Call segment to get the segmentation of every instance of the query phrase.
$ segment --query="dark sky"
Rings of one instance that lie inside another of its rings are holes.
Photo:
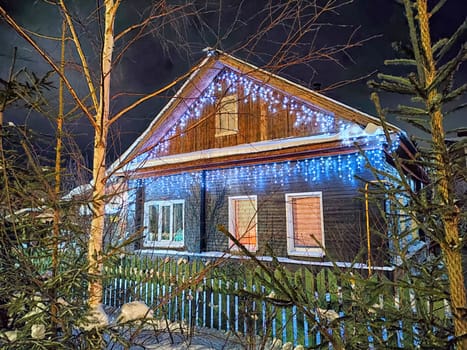
[[[224,1],[220,14],[218,7],[219,1],[196,1],[196,7],[202,10],[198,16],[190,16],[184,19],[175,16],[171,17],[172,22],[177,24],[178,32],[166,23],[164,29],[135,42],[120,62],[113,75],[113,89],[115,93],[126,92],[141,94],[160,88],[188,69],[203,56],[202,47],[215,46],[260,66],[270,58],[269,53],[277,48],[285,33],[284,28],[275,28],[248,49],[254,50],[254,54],[249,53],[241,46],[257,32],[257,26],[266,16],[263,12],[266,1],[234,1]],[[344,42],[350,34],[357,29],[354,41],[374,37],[362,45],[337,56],[339,64],[328,61],[311,62],[311,66],[299,65],[282,70],[278,73],[296,82],[309,86],[320,82],[324,88],[340,81],[358,78],[376,71],[388,71],[383,65],[384,59],[395,57],[390,43],[397,41],[406,41],[406,26],[401,7],[392,0],[357,0],[347,6],[340,8],[336,14],[322,19],[321,23],[332,23],[340,26],[323,26],[315,44],[318,48]],[[56,36],[60,34],[60,16],[53,7],[39,0],[0,0],[0,4],[22,25],[33,31]],[[14,46],[18,47],[17,68],[25,67],[39,74],[46,72],[48,68],[41,58],[0,20],[0,77],[6,80]],[[167,101],[173,91],[154,99],[128,115],[114,129],[115,152],[120,153],[139,135]],[[467,0],[449,0],[442,11],[433,20],[432,25],[434,40],[449,35],[464,19],[467,12]],[[97,2],[89,0],[68,1],[71,9],[80,15],[79,31],[85,39],[87,56],[93,64],[97,62],[98,50],[95,22],[89,25],[89,14]],[[369,98],[370,92],[366,85],[367,78],[328,92],[327,95],[351,106],[374,115],[374,108]],[[41,116],[14,108],[6,116],[6,121],[25,122],[33,129],[49,134],[51,122]],[[116,25],[118,30],[138,19],[151,2],[146,0],[124,1]],[[68,130],[74,134],[79,146],[86,155],[90,153],[92,132],[86,120],[76,117],[74,121],[68,123]],[[56,57],[60,47],[59,42],[36,38],[47,51]],[[459,115],[448,121],[448,127],[467,126],[467,120]],[[298,53],[310,47],[311,36],[305,36],[296,49]],[[131,96],[115,99],[113,109],[117,110],[130,101]],[[54,110],[57,90],[52,90],[50,110]],[[388,97],[383,98],[383,104],[395,103],[399,97]],[[459,74],[459,81],[466,82],[466,67]],[[69,65],[69,77],[78,77],[72,65]],[[167,3],[180,4],[184,1],[167,1]],[[407,126],[392,119],[403,128]],[[79,84],[79,79],[72,80]]]

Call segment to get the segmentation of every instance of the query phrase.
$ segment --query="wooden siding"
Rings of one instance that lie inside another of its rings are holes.
[[[227,147],[267,140],[315,135],[322,133],[315,119],[305,125],[295,126],[295,113],[288,107],[275,111],[269,109],[265,102],[260,99],[253,100],[252,96],[246,96],[240,85],[237,89],[238,103],[238,133],[216,136],[216,112],[219,108],[219,102],[212,104],[206,104],[199,117],[190,119],[186,125],[182,128],[178,126],[174,135],[165,144],[164,150],[158,149],[157,157],[169,155],[180,154],[210,149]],[[218,94],[217,101],[227,94],[227,87],[224,92]],[[337,132],[337,126],[335,121],[334,129],[329,132]],[[278,99],[282,99],[283,94],[277,92]]]
[[[361,253],[366,250],[366,239],[364,203],[360,185],[357,181],[349,182],[332,175],[317,181],[307,181],[301,176],[290,174],[280,184],[270,174],[260,179],[253,177],[254,172],[239,172],[236,179],[231,179],[224,169],[217,169],[215,177],[207,175],[205,203],[206,209],[206,251],[228,251],[228,238],[218,230],[218,225],[229,228],[228,197],[257,195],[257,215],[258,255],[267,255],[288,256],[287,249],[286,205],[285,193],[322,192],[324,233],[327,255],[323,260],[352,261],[358,256],[358,262],[366,263],[367,255]],[[182,184],[181,175],[172,175],[170,182],[173,187],[164,189],[157,183],[156,177],[154,182],[149,179],[145,180],[145,194],[146,200],[185,198],[186,218],[186,228],[185,237],[186,249],[192,253],[200,250],[199,242],[201,237],[199,216],[201,203],[199,193],[201,176],[194,176],[192,185]],[[371,214],[372,250],[372,260],[375,265],[381,264],[386,253],[380,233],[384,233],[384,226],[376,208],[372,208]],[[368,173],[359,173],[363,177],[371,175]]]
[[[327,256],[323,260],[352,261],[366,248],[366,240],[364,206],[364,202],[360,199],[361,195],[358,185],[352,186],[345,185],[334,180],[329,180],[314,184],[303,181],[297,178],[289,178],[287,184],[283,186],[271,184],[268,188],[260,192],[254,191],[247,185],[247,178],[245,184],[232,187],[226,192],[228,196],[242,195],[246,194],[251,195],[257,194],[258,198],[258,254],[267,255],[288,256],[286,235],[287,231],[285,193],[291,193],[317,191],[322,192],[323,202],[324,235],[326,243]],[[373,245],[373,261],[378,263],[382,262],[381,251],[382,246],[379,234],[375,234],[374,238],[378,240]],[[222,241],[221,237],[218,238],[219,247],[211,243],[210,250],[223,250],[227,249],[227,243]],[[225,209],[218,221],[224,224],[228,224],[228,213]],[[374,233],[374,225],[382,223],[374,211],[372,218],[372,230]],[[366,255],[362,255],[357,261],[366,263]]]

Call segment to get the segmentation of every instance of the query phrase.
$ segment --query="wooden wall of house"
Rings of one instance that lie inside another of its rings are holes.
[[[206,104],[200,113],[199,117],[189,119],[185,126],[175,126],[172,135],[161,150],[157,151],[157,156],[186,153],[214,148],[220,148],[261,141],[291,137],[297,137],[322,134],[323,130],[319,126],[316,117],[305,125],[295,126],[296,114],[289,105],[283,108],[282,104],[276,105],[274,109],[268,108],[268,104],[259,98],[254,99],[250,96],[246,96],[242,88],[238,86],[238,133],[220,136],[216,136],[216,124],[215,117],[219,107],[219,101],[224,93],[220,92],[215,104]],[[337,120],[333,126],[326,132],[335,132],[337,128]],[[280,101],[284,95],[281,93],[276,93]]]
[[[281,164],[277,164],[259,176],[255,167],[243,167],[235,169],[220,169],[206,172],[205,217],[205,232],[200,231],[201,183],[201,173],[181,174],[143,180],[145,201],[185,199],[185,251],[197,252],[201,250],[200,241],[205,237],[206,241],[205,250],[210,251],[228,251],[228,238],[217,229],[221,225],[228,229],[228,200],[230,196],[257,195],[258,254],[269,254],[270,248],[276,256],[287,257],[287,238],[285,193],[322,192],[325,244],[329,256],[318,260],[350,261],[367,262],[366,250],[367,242],[365,212],[365,203],[363,199],[362,185],[356,180],[342,179],[331,173],[314,180],[299,173],[290,172],[278,173]],[[381,264],[385,257],[387,248],[381,235],[385,233],[384,224],[376,207],[370,205],[370,225],[372,236],[372,264]],[[370,173],[360,173],[361,177],[370,176]],[[294,162],[290,162],[287,166],[294,168]]]
[[[359,182],[348,183],[332,176],[314,183],[306,181],[301,177],[289,175],[286,181],[276,184],[274,179],[262,178],[262,182],[269,184],[262,188],[254,185],[255,179],[246,177],[235,183],[222,187],[222,183],[226,181],[220,176],[215,188],[223,190],[224,204],[218,211],[217,223],[228,228],[228,196],[257,195],[258,255],[269,254],[270,249],[278,256],[287,257],[287,243],[286,210],[285,193],[322,192],[325,244],[329,255],[323,259],[311,259],[317,260],[352,261],[358,257],[357,261],[365,263],[367,259],[366,251],[367,243],[365,212],[365,205]],[[381,264],[385,258],[386,248],[379,234],[374,234],[372,238],[372,263]],[[228,247],[228,240],[220,233],[212,233],[207,250],[218,251],[225,251]],[[381,218],[371,204],[370,225],[372,233],[384,231]],[[216,191],[209,191],[208,196],[212,202],[217,196]],[[298,259],[306,259],[306,257],[298,257]]]

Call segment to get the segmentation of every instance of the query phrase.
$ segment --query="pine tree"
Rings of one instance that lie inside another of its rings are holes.
[[[380,74],[377,81],[370,82],[370,86],[381,91],[400,94],[411,97],[412,105],[399,105],[392,113],[401,117],[428,135],[428,139],[419,143],[428,145],[421,149],[417,163],[427,169],[429,181],[426,200],[421,196],[412,196],[413,202],[417,202],[416,214],[423,219],[422,225],[426,234],[440,247],[449,283],[449,299],[453,317],[454,329],[458,348],[467,349],[467,316],[466,293],[462,268],[461,251],[465,233],[460,232],[461,214],[455,189],[456,180],[459,176],[459,171],[463,171],[465,176],[465,169],[456,168],[451,150],[446,141],[445,118],[454,109],[448,110],[448,104],[467,92],[467,83],[457,87],[455,83],[456,73],[467,58],[467,46],[461,39],[467,28],[467,19],[450,38],[444,38],[433,44],[430,31],[430,19],[444,5],[445,1],[440,1],[429,10],[427,0],[403,0],[409,31],[411,56],[388,60],[384,63],[410,69],[408,75],[402,76]],[[379,111],[383,116],[387,111]]]

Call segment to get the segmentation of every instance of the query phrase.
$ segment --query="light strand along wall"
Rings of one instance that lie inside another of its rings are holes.
[[[291,174],[295,177],[300,176],[305,182],[316,183],[335,178],[344,183],[355,186],[357,180],[355,176],[362,173],[365,169],[366,158],[360,153],[354,153],[346,155],[324,156],[303,160],[247,166],[243,166],[224,169],[211,170],[206,172],[207,187],[209,191],[209,184],[222,181],[226,187],[235,186],[246,178],[254,180],[243,184],[253,190],[266,191],[272,179],[274,185],[285,186]],[[134,183],[135,181],[142,184],[146,187],[148,196],[172,196],[172,198],[180,198],[189,188],[200,183],[200,172],[190,172],[188,173],[149,178],[140,180],[133,180],[131,187],[139,186]],[[383,150],[368,150],[365,154],[375,169],[381,169],[386,166]]]

